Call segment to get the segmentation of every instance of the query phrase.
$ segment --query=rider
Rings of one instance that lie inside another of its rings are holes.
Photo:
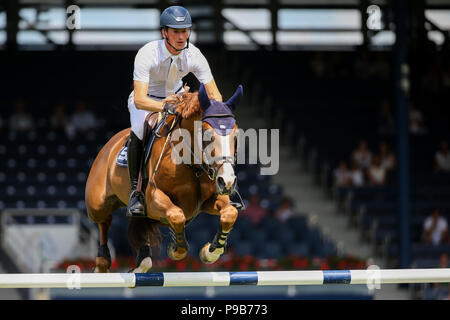
[[[164,112],[173,113],[173,109],[168,103],[175,101],[173,95],[184,91],[181,78],[192,72],[200,82],[204,84],[209,97],[218,101],[222,101],[222,97],[216,85],[207,61],[199,49],[189,42],[190,33],[192,25],[191,17],[188,11],[180,6],[172,6],[165,9],[160,16],[160,26],[163,39],[152,41],[144,45],[138,52],[135,58],[133,75],[134,89],[131,93],[128,100],[128,107],[130,114],[131,126],[130,141],[128,147],[128,164],[131,187],[130,197],[127,209],[127,216],[138,217],[145,216],[142,192],[137,191],[138,177],[143,150],[143,131],[145,118],[149,112]]]

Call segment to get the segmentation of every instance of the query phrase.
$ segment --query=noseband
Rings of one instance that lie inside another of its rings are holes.
[[[210,179],[210,180],[214,180],[217,176],[218,172],[225,163],[228,163],[232,165],[234,170],[236,159],[236,157],[237,151],[235,147],[235,152],[233,157],[231,156],[227,156],[215,157],[213,163],[216,162],[220,164],[216,167],[208,163],[203,163],[203,161],[201,166],[202,166]],[[209,114],[201,118],[202,122],[209,118],[224,118],[231,117],[235,120],[235,116],[233,114],[229,114],[225,113],[227,114]],[[207,158],[206,157],[204,149],[202,147],[202,154],[203,154],[205,159]],[[219,159],[220,163],[217,161]],[[202,134],[203,136],[203,132],[202,130]]]
[[[237,157],[237,146],[235,149],[233,156],[229,156],[215,157],[216,161],[218,159],[222,162],[216,167],[208,163],[203,163],[202,159],[198,159],[191,146],[186,143],[183,138],[182,141],[186,144],[190,151],[192,155],[201,165],[189,164],[185,164],[193,170],[195,175],[197,179],[200,178],[203,173],[205,173],[211,181],[215,181],[219,171],[222,166],[227,163],[231,164],[234,171]],[[211,114],[204,116],[202,116],[201,121],[203,122],[209,118],[222,118],[231,117],[235,119],[234,115],[230,113],[226,114]],[[241,208],[246,208],[242,198],[237,190],[234,190],[239,197],[241,204]],[[205,151],[202,144],[202,154],[206,159]],[[181,126],[181,122],[177,125]],[[171,140],[171,144],[173,148],[173,144]],[[202,130],[202,137],[203,135],[203,128]]]

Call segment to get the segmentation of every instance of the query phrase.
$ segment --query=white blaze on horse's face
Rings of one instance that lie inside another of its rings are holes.
[[[231,190],[232,187],[236,179],[233,166],[230,162],[225,162],[219,170],[217,179],[222,178],[225,185],[225,190]],[[224,136],[220,136],[220,144],[222,153],[220,154],[224,157],[233,157],[233,154],[231,152],[230,147],[232,139],[231,135]]]
[[[204,150],[206,164],[210,164],[217,170],[216,181],[216,189],[219,194],[230,194],[233,192],[236,185],[236,177],[233,166],[235,159],[234,159],[236,147],[235,141],[236,131],[237,133],[236,126],[228,135],[220,135],[213,129],[210,126],[204,133],[204,139],[206,146]]]
[[[203,132],[209,129],[212,131],[208,146],[203,149],[204,160],[208,166],[208,170],[215,174],[217,194],[229,194],[233,193],[236,185],[236,177],[234,173],[233,165],[235,161],[235,136],[237,129],[236,122],[233,113],[241,100],[243,92],[241,84],[231,98],[224,102],[209,99],[205,86],[201,83],[198,93],[198,98],[199,104],[202,110]]]

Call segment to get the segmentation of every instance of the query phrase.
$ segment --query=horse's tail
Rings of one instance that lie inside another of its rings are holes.
[[[161,252],[161,247],[162,235],[159,229],[160,222],[152,219],[146,218],[130,218],[128,226],[128,240],[135,254],[140,248],[144,246],[148,246],[152,247],[153,254],[158,253],[159,256]]]

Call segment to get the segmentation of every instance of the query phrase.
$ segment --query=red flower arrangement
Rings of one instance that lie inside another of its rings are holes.
[[[153,264],[152,271],[166,272],[203,271],[254,271],[258,270],[262,271],[267,270],[329,270],[364,269],[366,266],[366,262],[360,259],[351,256],[341,257],[329,257],[325,258],[315,257],[309,258],[294,256],[288,256],[278,259],[260,259],[250,255],[242,256],[238,256],[231,252],[224,254],[218,261],[212,264],[204,264],[199,261],[197,257],[189,256],[182,260],[178,261],[174,261],[168,258],[164,259],[154,259]],[[77,260],[66,260],[61,262],[57,267],[58,270],[66,271],[69,266],[76,265],[80,268],[81,272],[92,272],[95,266],[95,259],[79,259]],[[118,257],[112,261],[111,272],[127,272],[131,269],[135,268],[135,261],[134,257]]]

